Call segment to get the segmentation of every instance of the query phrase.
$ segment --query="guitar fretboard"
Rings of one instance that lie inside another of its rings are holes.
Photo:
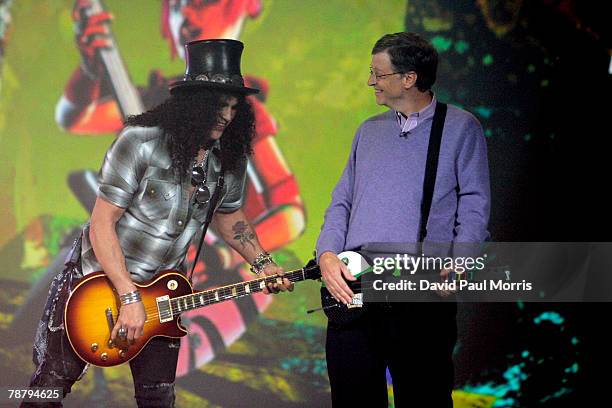
[[[281,283],[281,277],[276,275],[272,275],[243,282],[203,291],[180,297],[170,299],[170,304],[173,314],[184,312],[216,303],[231,299],[249,295],[263,291],[268,283]],[[282,277],[287,279],[291,282],[297,282],[313,278],[309,268],[304,268],[294,271],[286,272]]]

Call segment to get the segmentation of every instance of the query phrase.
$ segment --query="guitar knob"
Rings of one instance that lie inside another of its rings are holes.
[[[120,358],[125,358],[126,354],[126,352],[123,348],[122,350],[120,350],[119,354]]]
[[[109,340],[108,343],[108,347],[112,349],[114,347],[114,343],[113,340]]]
[[[97,351],[99,347],[97,343],[92,343],[91,346],[91,350],[92,352],[96,352]]]
[[[107,361],[108,357],[108,354],[106,353],[102,353],[100,357],[102,361]]]

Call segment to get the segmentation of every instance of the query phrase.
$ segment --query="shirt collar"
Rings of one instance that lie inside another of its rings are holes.
[[[437,100],[434,93],[430,91],[430,93],[432,96],[432,101],[425,107],[420,111],[411,113],[408,117],[405,117],[404,114],[398,111],[395,111],[399,127],[404,131],[410,130],[412,129],[425,120],[431,117],[433,117]],[[413,122],[409,129],[404,129],[406,126],[406,122]]]

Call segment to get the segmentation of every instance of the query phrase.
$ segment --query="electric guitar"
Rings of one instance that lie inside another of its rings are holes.
[[[361,285],[361,276],[366,273],[370,272],[372,268],[367,260],[359,253],[352,251],[346,251],[337,255],[340,260],[346,265],[348,270],[356,280],[352,281],[344,280],[354,294],[350,303],[347,305],[337,301],[331,294],[324,283],[320,289],[321,299],[321,308],[309,310],[309,313],[322,309],[330,321],[339,325],[347,324],[358,319],[364,313],[366,306],[363,301],[363,295]]]
[[[338,325],[343,325],[348,324],[356,320],[363,315],[367,308],[367,304],[363,298],[363,289],[367,289],[366,282],[362,282],[362,278],[364,274],[372,272],[372,267],[369,262],[359,253],[352,251],[346,251],[337,255],[347,267],[352,276],[356,278],[355,282],[346,280],[345,281],[354,294],[351,302],[347,305],[337,301],[323,284],[320,290],[322,307],[310,310],[309,313],[319,310],[323,310],[330,321]],[[504,280],[510,280],[511,271],[508,265],[503,266],[490,266],[485,269],[486,273],[492,275],[497,275],[502,274]],[[473,281],[475,276],[473,271],[467,271],[463,279]],[[427,271],[428,277],[438,276],[439,270],[437,271]],[[451,271],[451,276],[449,280],[455,279],[455,273]]]
[[[107,24],[110,38],[111,47],[99,50],[99,54],[103,65],[112,86],[113,92],[122,115],[125,118],[131,115],[136,115],[144,112],[144,105],[139,94],[130,77],[120,53],[115,39],[110,28],[110,24]],[[101,0],[91,0],[91,5],[87,14],[95,14],[105,11]]]
[[[108,33],[109,47],[98,50],[100,61],[106,78],[111,86],[115,101],[120,112],[122,121],[132,115],[137,115],[145,111],[144,103],[130,76],[125,63],[122,57],[110,23],[105,23]],[[97,172],[89,170],[78,170],[70,173],[68,180],[70,188],[84,208],[91,214],[97,197]],[[101,0],[90,0],[90,5],[86,11],[89,16],[105,11]]]
[[[193,288],[183,274],[175,271],[164,271],[148,284],[136,284],[140,291],[146,314],[143,335],[130,344],[117,338],[114,342],[110,337],[118,315],[120,304],[118,295],[104,272],[96,272],[85,276],[78,282],[68,298],[65,310],[64,321],[66,332],[71,345],[77,355],[86,362],[101,367],[110,367],[124,363],[137,356],[140,352],[153,337],[158,336],[177,338],[185,336],[188,331],[180,324],[180,313],[263,291],[268,283],[281,282],[281,278],[277,275],[264,277],[199,292],[193,292]],[[313,259],[303,268],[285,273],[283,277],[293,282],[320,278],[320,271]]]

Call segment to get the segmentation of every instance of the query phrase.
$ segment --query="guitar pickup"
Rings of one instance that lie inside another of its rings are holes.
[[[156,300],[158,311],[160,323],[164,323],[173,320],[173,314],[170,300],[169,295],[164,295],[166,296],[157,297]]]

